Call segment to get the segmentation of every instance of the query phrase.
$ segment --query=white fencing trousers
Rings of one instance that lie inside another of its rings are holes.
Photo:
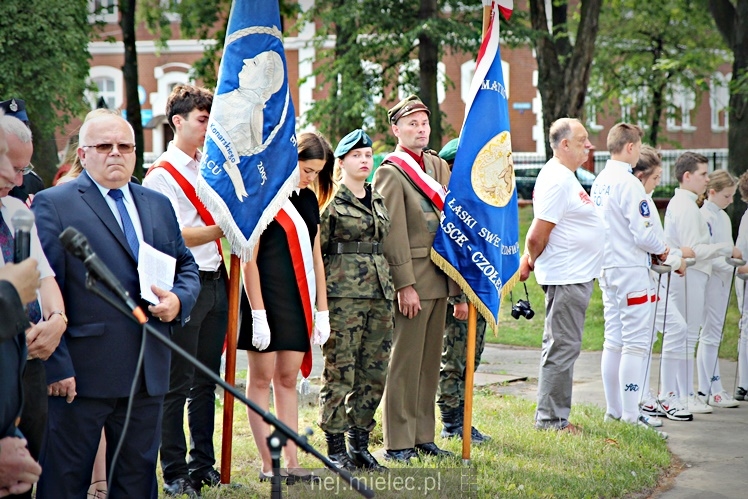
[[[694,360],[694,354],[702,323],[705,299],[704,294],[708,278],[708,274],[690,267],[687,271],[687,278],[675,274],[671,280],[669,303],[676,306],[686,321],[688,332],[683,362],[686,364],[685,376],[681,375],[684,369],[679,369],[678,378],[678,391],[681,396],[687,396],[694,392],[693,383],[695,365]]]
[[[709,277],[706,285],[703,326],[700,335],[697,353],[698,379],[699,391],[706,394],[712,394],[721,392],[723,388],[720,378],[719,366],[717,361],[719,345],[721,340],[725,317],[729,301],[732,276],[732,272],[720,272],[715,269]]]
[[[656,297],[647,268],[643,267],[605,268],[599,281],[603,296],[605,327],[604,353],[601,367],[607,406],[613,416],[617,408],[621,407],[620,417],[626,421],[636,421],[639,414],[639,403],[644,383],[647,357],[651,348],[651,332],[652,306]],[[619,361],[618,369],[609,363]],[[610,379],[617,376],[617,387],[615,379]],[[616,352],[621,352],[619,358]]]

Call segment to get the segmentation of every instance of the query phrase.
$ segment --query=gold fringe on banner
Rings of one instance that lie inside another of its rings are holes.
[[[486,321],[487,324],[492,327],[495,335],[498,336],[498,311],[495,317],[492,312],[477,295],[462,276],[459,271],[442,256],[432,248],[431,251],[431,259],[445,274],[456,282],[468,299],[476,308],[476,309]],[[519,281],[519,270],[517,270],[513,276],[505,283],[501,290],[501,294],[499,302],[499,311],[503,299]]]

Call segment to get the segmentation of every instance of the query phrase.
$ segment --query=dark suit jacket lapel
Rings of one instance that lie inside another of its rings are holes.
[[[93,212],[102,222],[115,238],[126,250],[134,260],[135,258],[133,254],[123,232],[106,201],[97,187],[86,173],[82,173],[76,181],[83,200],[86,202]]]
[[[146,188],[131,182],[129,185],[130,187],[130,191],[133,197],[135,205],[138,211],[140,221],[143,234],[143,240],[150,245],[153,246],[154,242],[154,229],[153,225],[154,215],[152,212],[151,204],[145,192]]]

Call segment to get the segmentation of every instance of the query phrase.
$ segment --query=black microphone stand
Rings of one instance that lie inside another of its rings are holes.
[[[337,467],[325,456],[308,443],[307,438],[301,436],[286,425],[269,412],[264,411],[235,388],[226,382],[198,360],[146,322],[142,324],[129,310],[108,293],[103,291],[96,286],[96,277],[87,271],[86,278],[86,288],[143,327],[150,335],[187,360],[217,384],[253,411],[261,416],[265,422],[275,428],[267,440],[270,450],[272,460],[273,472],[271,492],[271,499],[282,499],[280,468],[281,450],[289,438],[300,448],[318,459],[329,469],[338,475],[351,485],[352,489],[368,499],[374,497],[374,492],[356,478],[352,477],[348,471]]]

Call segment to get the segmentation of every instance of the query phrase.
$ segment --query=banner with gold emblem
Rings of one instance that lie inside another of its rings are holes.
[[[441,228],[434,241],[431,259],[457,282],[478,311],[496,331],[501,297],[507,294],[518,278],[519,256],[519,232],[518,205],[513,166],[507,94],[502,71],[499,42],[499,8],[505,16],[511,15],[512,2],[493,2],[491,20],[479,52],[462,130],[441,218]]]

